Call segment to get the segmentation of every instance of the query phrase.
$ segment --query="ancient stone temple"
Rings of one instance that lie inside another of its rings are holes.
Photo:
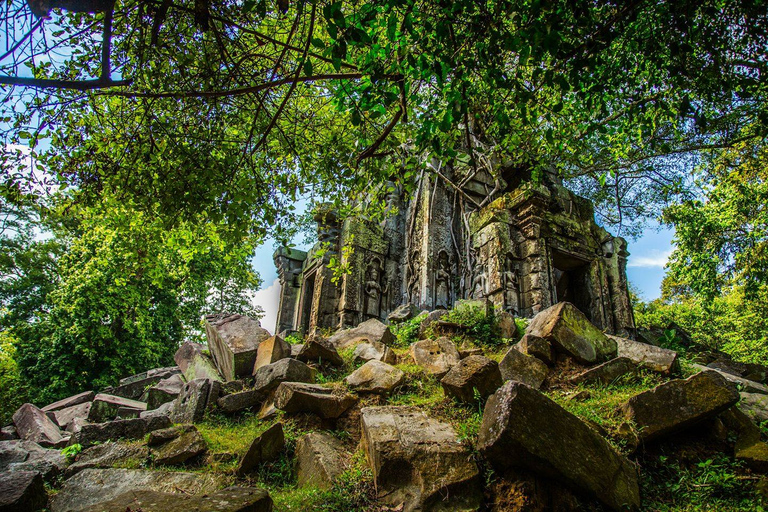
[[[592,203],[568,191],[554,175],[532,181],[530,174],[515,168],[495,178],[485,171],[470,173],[432,166],[424,171],[415,193],[406,198],[395,189],[387,197],[388,217],[380,224],[357,218],[339,221],[331,210],[317,213],[318,243],[308,252],[284,248],[275,252],[274,257],[282,286],[277,332],[292,331],[311,332],[319,328],[333,329],[355,325],[370,318],[384,319],[400,305],[410,303],[423,310],[451,307],[458,298],[488,299],[499,309],[527,318],[560,301],[571,301],[597,326],[609,332],[628,335],[635,330],[627,286],[626,267],[628,253],[625,239],[613,236],[595,223]],[[327,264],[333,257],[348,264],[348,271],[335,280]]]

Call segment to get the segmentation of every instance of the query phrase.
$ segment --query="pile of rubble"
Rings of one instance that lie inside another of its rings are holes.
[[[768,448],[754,422],[768,418],[768,387],[747,377],[765,380],[765,373],[717,358],[688,379],[678,379],[679,365],[676,352],[641,342],[605,335],[570,303],[560,303],[536,315],[521,338],[498,362],[485,356],[482,350],[458,348],[449,337],[417,340],[399,360],[416,364],[440,382],[446,396],[458,401],[485,405],[476,447],[461,441],[454,428],[413,406],[360,406],[361,397],[376,395],[380,404],[401,391],[407,374],[395,366],[394,337],[387,325],[373,319],[324,339],[313,336],[302,345],[292,345],[262,328],[257,320],[238,315],[206,317],[208,348],[188,341],[175,354],[176,367],[156,369],[120,380],[118,387],[76,395],[41,408],[26,403],[13,415],[13,424],[3,428],[0,444],[0,510],[103,511],[270,511],[273,503],[267,491],[249,486],[231,486],[232,478],[197,472],[168,471],[161,467],[188,465],[212,456],[196,425],[210,409],[229,415],[252,409],[265,422],[281,414],[315,414],[327,429],[343,428],[343,420],[360,417],[359,443],[367,456],[381,504],[405,511],[471,511],[483,509],[485,499],[480,469],[472,454],[473,447],[497,474],[521,471],[544,478],[613,510],[637,510],[641,505],[637,463],[615,449],[598,429],[568,412],[539,390],[564,358],[584,366],[584,371],[568,377],[572,383],[610,383],[641,368],[664,375],[665,383],[632,397],[622,407],[626,443],[634,450],[713,420],[734,440],[734,456],[759,471],[768,469]],[[329,489],[350,463],[351,454],[334,435],[314,431],[298,439],[294,455],[298,485]],[[286,446],[282,423],[276,422],[238,455],[237,478],[280,456]],[[335,385],[316,384],[318,369],[345,365],[339,352],[349,350],[360,366]],[[443,311],[424,316],[421,335],[436,331],[429,323],[442,322]],[[114,469],[115,465],[130,459],[144,461],[148,469]],[[85,449],[73,461],[63,455],[60,449],[76,444]],[[63,484],[49,502],[45,485]]]

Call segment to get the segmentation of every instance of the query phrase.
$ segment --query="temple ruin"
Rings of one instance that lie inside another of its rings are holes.
[[[571,301],[598,327],[613,334],[630,335],[635,331],[626,278],[627,242],[595,224],[592,204],[568,190],[555,175],[546,175],[538,180],[517,169],[495,178],[485,171],[466,174],[433,165],[422,176],[414,193],[407,199],[393,185],[387,197],[388,216],[381,224],[354,217],[340,222],[332,211],[318,212],[318,243],[307,252],[282,247],[273,254],[282,287],[276,330],[308,332],[352,326],[373,317],[383,320],[399,306],[409,303],[422,310],[449,308],[459,299],[489,299],[497,309],[527,318],[560,301]],[[335,283],[327,262],[343,254],[349,269]]]

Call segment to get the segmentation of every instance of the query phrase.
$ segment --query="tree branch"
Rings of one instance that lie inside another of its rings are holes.
[[[124,80],[114,81],[110,79],[105,80],[101,78],[92,80],[82,80],[78,81],[49,79],[42,79],[23,77],[4,76],[0,75],[0,85],[22,86],[45,89],[45,88],[66,89],[78,90],[83,91],[113,87],[129,86],[133,82],[130,80]]]
[[[371,146],[366,149],[358,156],[357,161],[358,166],[362,160],[372,157],[376,152],[379,147],[389,135],[401,118],[404,112],[401,107],[390,122],[385,128],[378,138]]]

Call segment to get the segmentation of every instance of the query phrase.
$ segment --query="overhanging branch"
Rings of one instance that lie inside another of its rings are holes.
[[[107,80],[101,79],[73,81],[69,80],[42,79],[23,77],[4,76],[0,75],[0,85],[22,86],[43,89],[51,88],[58,89],[67,89],[83,91],[113,87],[122,87],[131,85],[132,80],[121,80],[115,81],[108,79]]]

